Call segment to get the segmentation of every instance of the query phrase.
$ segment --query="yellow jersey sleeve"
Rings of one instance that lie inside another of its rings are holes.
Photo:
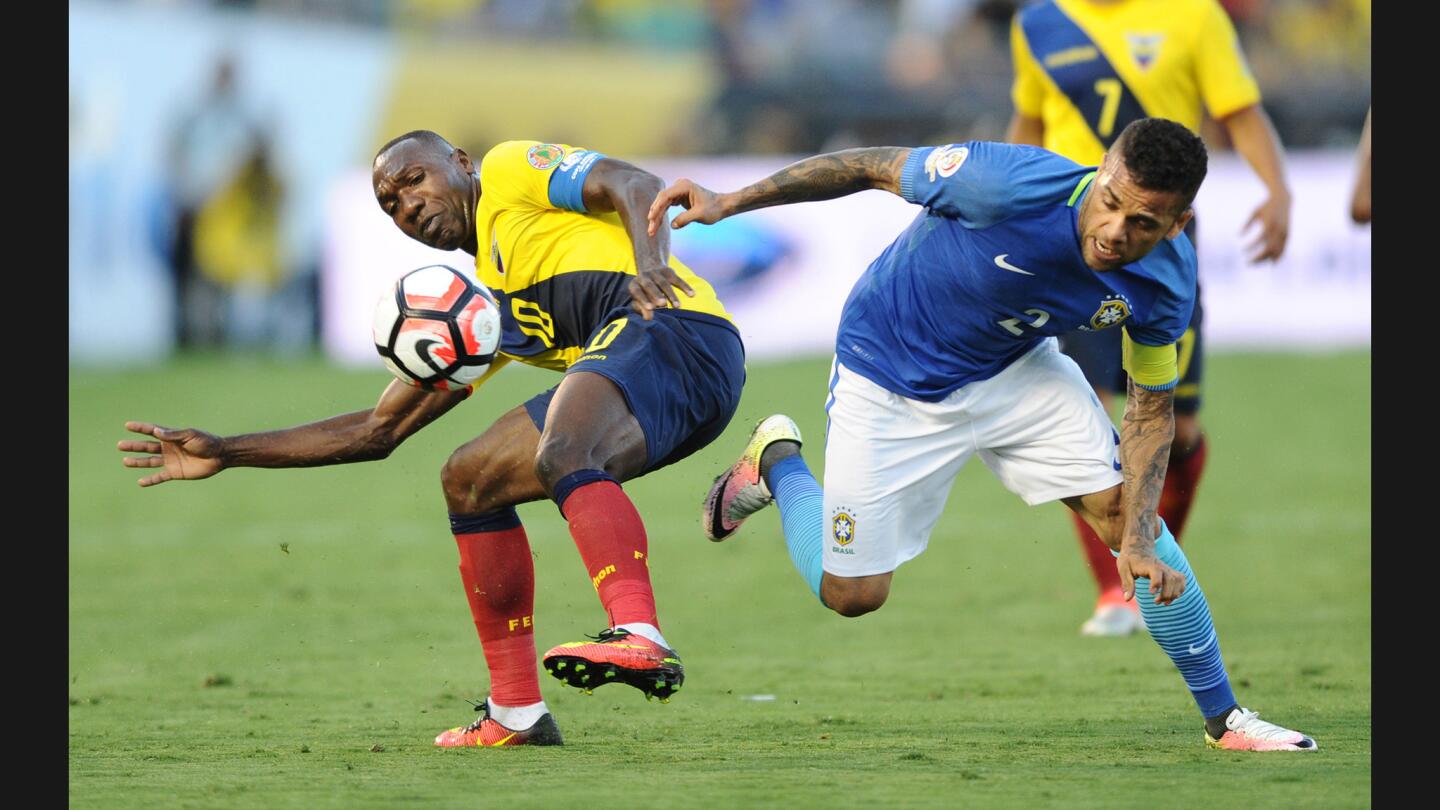
[[[493,377],[502,368],[507,365],[511,361],[510,357],[497,351],[489,367],[482,376],[470,384],[470,393],[472,394],[482,385]]]
[[[1197,77],[1205,107],[1213,118],[1219,119],[1260,102],[1260,91],[1242,52],[1236,31],[1228,15],[1217,0],[1205,0],[1205,11],[1199,29],[1195,52]]]
[[[482,159],[480,174],[482,196],[490,196],[492,204],[498,208],[526,208],[568,210],[585,213],[581,192],[586,174],[604,154],[566,144],[519,140],[502,142],[490,150]]]
[[[1020,16],[1018,11],[1012,19],[1010,38],[1010,43],[1014,75],[1011,95],[1016,111],[1021,115],[1033,118],[1041,118],[1046,91],[1041,70],[1029,48],[1020,24]]]
[[[1179,382],[1178,364],[1176,345],[1172,343],[1164,346],[1151,346],[1133,342],[1126,328],[1122,327],[1122,365],[1136,385],[1151,390],[1169,390]]]

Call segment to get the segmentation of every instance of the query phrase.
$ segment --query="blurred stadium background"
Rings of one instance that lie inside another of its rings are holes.
[[[1002,139],[1011,109],[1007,25],[1019,0],[304,0],[96,2],[72,1],[69,22],[70,353],[77,364],[158,361],[185,347],[222,347],[295,354],[319,345],[336,361],[370,362],[364,329],[370,305],[390,278],[428,253],[385,224],[368,193],[368,163],[379,143],[412,128],[434,128],[477,157],[501,140],[524,137],[583,145],[647,166],[668,179],[687,175],[721,188],[748,181],[803,154],[858,145],[939,143],[977,138]],[[1243,258],[1238,232],[1262,188],[1211,126],[1205,132],[1217,156],[1198,205],[1208,341],[1212,348],[1369,345],[1370,232],[1345,217],[1354,150],[1370,99],[1369,0],[1226,0],[1288,156],[1295,201],[1288,255],[1276,266],[1251,267]],[[821,206],[784,209],[677,234],[675,251],[719,286],[756,358],[800,348],[824,354],[849,283],[913,212],[908,205],[879,192]],[[804,313],[777,310],[799,288],[813,293]]]
[[[371,404],[388,378],[368,342],[371,304],[395,275],[437,258],[396,231],[371,200],[367,167],[381,142],[411,128],[433,128],[478,157],[500,140],[527,138],[587,146],[674,178],[733,188],[805,154],[851,146],[1001,139],[1011,111],[1007,28],[1014,0],[73,0],[69,3],[70,799],[72,807],[362,807],[551,804],[583,796],[588,806],[910,806],[1057,807],[1204,806],[1220,789],[1255,806],[1368,807],[1370,779],[1370,230],[1348,220],[1356,143],[1371,99],[1369,0],[1226,0],[1284,146],[1294,201],[1286,258],[1274,265],[1247,264],[1239,231],[1263,189],[1211,125],[1212,169],[1198,202],[1208,347],[1205,418],[1213,450],[1185,546],[1203,580],[1242,700],[1320,739],[1318,757],[1245,758],[1207,752],[1177,675],[1148,639],[1080,639],[1095,593],[1060,505],[1028,509],[973,463],[962,474],[924,560],[908,565],[886,611],[842,621],[818,607],[788,565],[773,509],[752,519],[747,540],[714,546],[698,540],[695,503],[759,416],[784,409],[812,439],[824,435],[823,393],[834,326],[849,285],[915,210],[883,192],[753,214],[676,234],[674,250],[718,287],[747,340],[751,369],[739,413],[720,441],[665,473],[626,484],[648,523],[661,611],[690,671],[684,695],[665,708],[603,690],[590,699],[543,684],[568,740],[564,750],[437,757],[428,740],[471,714],[461,698],[484,697],[482,658],[459,591],[436,478],[444,457],[498,414],[555,381],[546,371],[508,368],[458,415],[422,432],[387,462],[313,471],[228,471],[217,481],[139,491],[113,448],[128,418],[236,433],[303,422]],[[536,554],[540,648],[595,631],[600,613],[552,504],[521,506]]]

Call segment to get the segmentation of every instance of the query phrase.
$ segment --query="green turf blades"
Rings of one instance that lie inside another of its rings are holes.
[[[383,462],[310,470],[228,470],[212,480],[140,489],[114,449],[126,418],[244,433],[371,406],[389,377],[383,370],[339,372],[321,366],[195,356],[158,370],[72,372],[69,402],[69,802],[72,807],[358,808],[455,804],[459,795],[524,806],[581,790],[595,806],[635,806],[635,783],[614,774],[644,770],[647,793],[684,807],[797,806],[1137,807],[1213,794],[1217,783],[1255,806],[1368,807],[1371,781],[1370,365],[1368,354],[1208,356],[1204,419],[1213,450],[1184,545],[1206,591],[1240,700],[1266,717],[1311,732],[1324,748],[1313,758],[1209,751],[1181,679],[1149,639],[1082,640],[1075,630],[1092,608],[1094,591],[1062,507],[1025,508],[978,463],[963,470],[925,555],[901,569],[886,607],[853,621],[825,612],[789,567],[774,509],[746,523],[746,543],[701,543],[694,506],[760,417],[781,409],[809,435],[823,435],[828,360],[750,367],[745,397],[727,433],[696,457],[625,485],[647,523],[660,616],[697,679],[662,713],[614,687],[585,698],[542,677],[543,696],[566,732],[565,747],[442,754],[429,741],[454,723],[457,700],[488,689],[438,491],[438,470],[453,449],[559,375],[513,366]],[[535,555],[537,643],[543,651],[604,617],[552,503],[520,506]],[[807,452],[813,470],[823,477],[823,454]]]

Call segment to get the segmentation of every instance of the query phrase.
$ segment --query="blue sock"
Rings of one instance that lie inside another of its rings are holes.
[[[1149,633],[1176,665],[1205,717],[1215,717],[1237,704],[1224,667],[1207,602],[1183,552],[1162,519],[1160,533],[1155,542],[1157,558],[1186,577],[1184,594],[1169,605],[1155,605],[1148,578],[1136,578],[1135,597]]]
[[[822,575],[823,491],[800,455],[796,454],[782,459],[771,466],[767,482],[781,513],[782,526],[792,563],[819,599]]]

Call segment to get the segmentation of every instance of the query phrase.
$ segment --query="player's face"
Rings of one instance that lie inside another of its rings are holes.
[[[1108,156],[1099,169],[1079,218],[1082,254],[1087,265],[1095,271],[1113,270],[1143,258],[1164,238],[1173,238],[1181,232],[1193,214],[1188,207],[1181,211],[1181,199],[1177,193],[1154,191],[1140,187],[1131,178],[1122,161]]]
[[[443,250],[456,250],[474,237],[474,210],[477,193],[471,161],[462,149],[447,153],[417,141],[405,141],[377,157],[372,173],[372,183],[378,204],[406,235],[431,247]]]

